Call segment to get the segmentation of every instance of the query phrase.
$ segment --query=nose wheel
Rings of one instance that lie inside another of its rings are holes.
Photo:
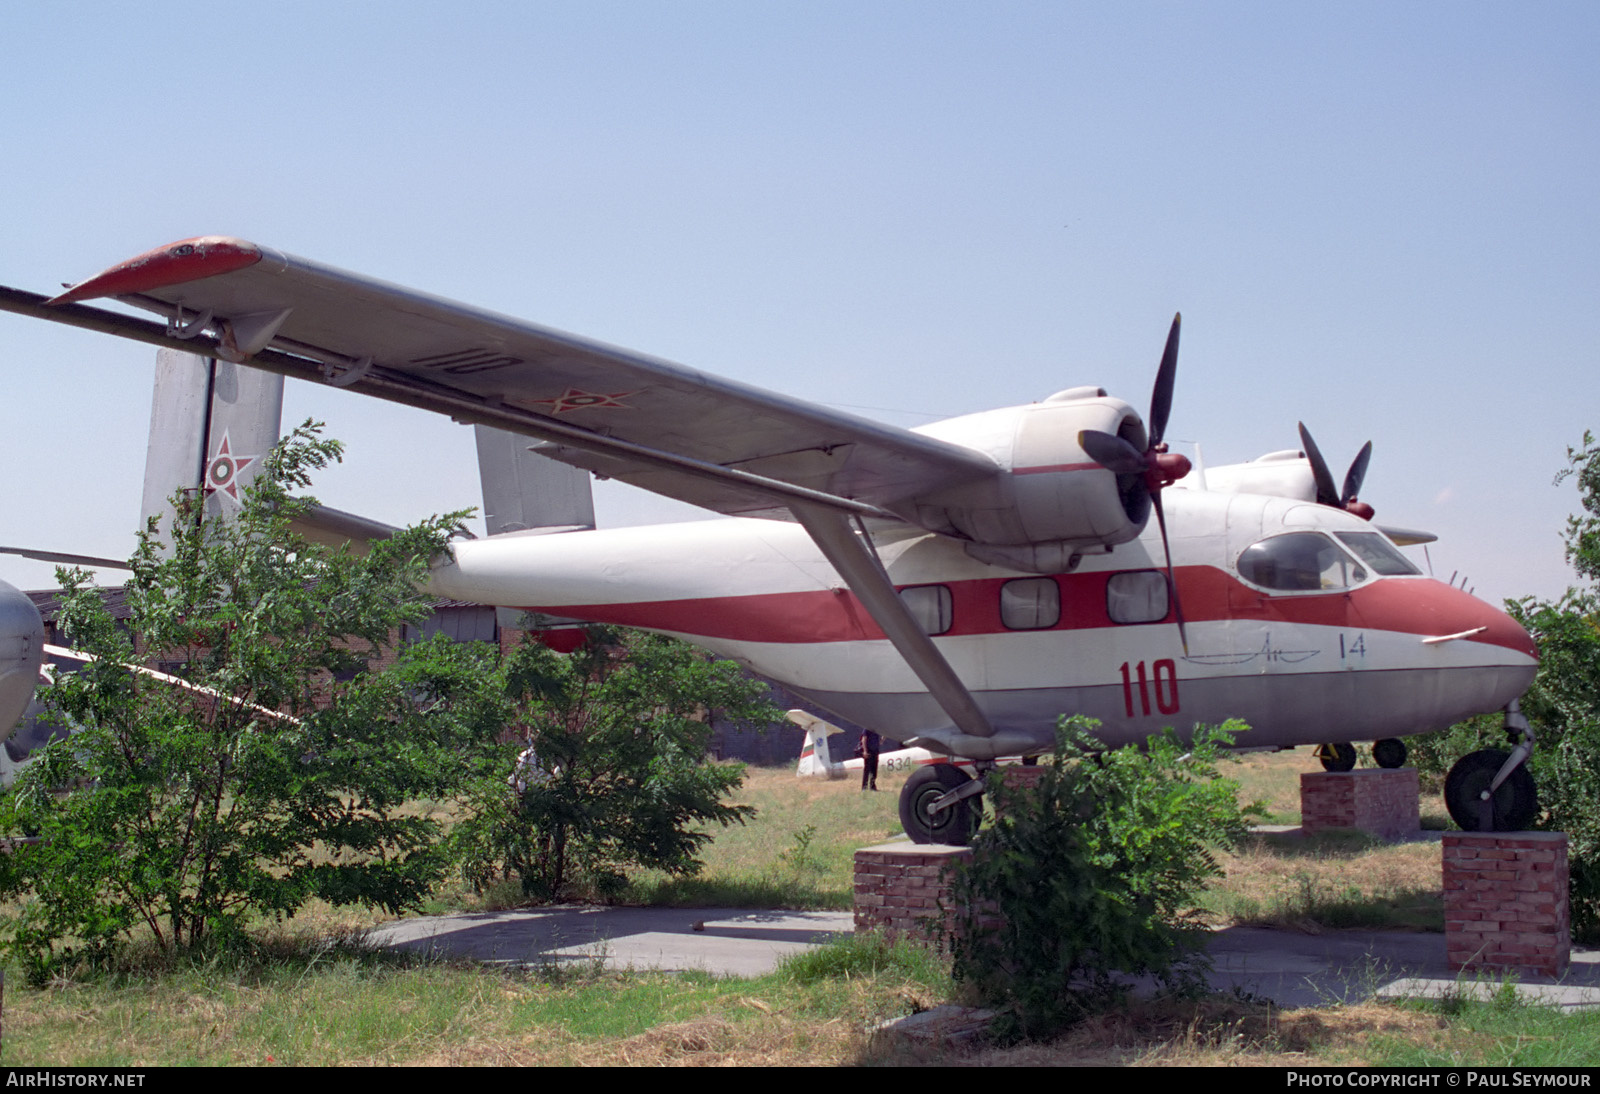
[[[939,763],[921,768],[910,777],[902,789],[899,800],[899,815],[906,835],[918,844],[940,843],[961,846],[967,845],[976,831],[981,814],[981,785],[953,764]],[[964,795],[950,802],[945,796],[965,791]]]
[[[1464,831],[1519,831],[1527,828],[1536,820],[1539,811],[1535,782],[1526,765],[1534,743],[1533,733],[1514,700],[1507,709],[1505,720],[1506,730],[1515,745],[1510,752],[1497,749],[1483,749],[1469,754],[1457,762],[1447,775],[1444,792],[1446,806],[1454,822]]]

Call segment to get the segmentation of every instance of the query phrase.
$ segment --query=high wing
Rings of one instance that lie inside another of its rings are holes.
[[[800,501],[858,515],[916,520],[918,501],[1001,474],[993,458],[972,449],[696,371],[669,362],[320,264],[237,239],[213,236],[181,241],[118,264],[46,302],[60,313],[79,301],[108,296],[167,317],[168,337],[215,335],[217,355],[292,374],[316,374],[330,382],[543,439],[543,455],[722,513],[790,518],[789,504]]]

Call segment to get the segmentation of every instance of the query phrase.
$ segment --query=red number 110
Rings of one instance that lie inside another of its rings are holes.
[[[1126,714],[1130,717],[1135,716],[1135,690],[1138,698],[1139,714],[1145,716],[1151,715],[1150,693],[1152,681],[1156,706],[1161,714],[1173,714],[1179,710],[1178,687],[1175,662],[1170,659],[1157,660],[1151,667],[1154,673],[1147,675],[1146,663],[1139,661],[1130,674],[1130,664],[1125,662],[1120,666]]]

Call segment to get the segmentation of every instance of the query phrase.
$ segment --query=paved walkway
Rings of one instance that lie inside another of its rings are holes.
[[[759,976],[774,969],[782,957],[854,929],[851,913],[561,906],[534,910],[402,919],[378,929],[373,937],[380,945],[489,963],[536,966],[598,961],[611,968],[702,970],[718,975]],[[1460,992],[1491,994],[1500,989],[1499,979],[1460,980],[1447,968],[1443,934],[1331,931],[1320,933],[1237,927],[1215,932],[1209,949],[1214,965],[1212,983],[1219,991],[1241,990],[1288,1007],[1313,1006],[1372,997],[1431,996]],[[1600,951],[1574,948],[1572,967],[1560,983],[1524,976],[1516,987],[1525,997],[1571,1009],[1600,1009]]]

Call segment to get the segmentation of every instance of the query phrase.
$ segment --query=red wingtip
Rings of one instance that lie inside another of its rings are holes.
[[[235,238],[220,236],[205,236],[184,240],[155,249],[113,266],[47,301],[51,305],[72,303],[91,298],[141,293],[231,272],[248,267],[260,261],[261,253],[255,245]]]

